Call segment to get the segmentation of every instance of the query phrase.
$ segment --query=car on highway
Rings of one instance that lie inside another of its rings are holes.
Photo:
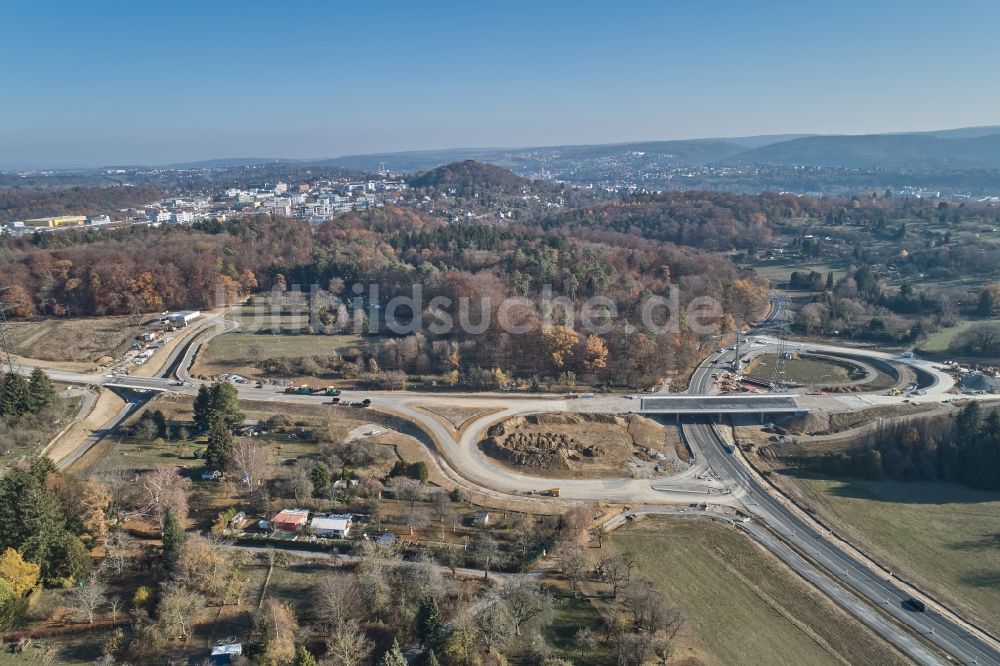
[[[921,613],[926,612],[926,604],[921,600],[915,597],[911,597],[903,602],[903,605],[913,612],[919,612]]]

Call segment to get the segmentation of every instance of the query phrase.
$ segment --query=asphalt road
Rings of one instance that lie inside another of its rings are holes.
[[[929,603],[927,613],[912,612],[904,603],[911,595],[880,573],[859,562],[772,495],[729,447],[712,423],[684,424],[682,429],[688,441],[697,441],[709,465],[743,502],[752,516],[782,537],[783,541],[748,522],[744,528],[757,532],[753,535],[801,575],[822,589],[843,607],[877,631],[917,662],[923,664],[947,663],[908,633],[872,610],[873,605],[962,664],[1000,664],[1000,652],[990,643],[966,630],[963,626],[938,612]],[[694,375],[689,390],[693,393],[708,393],[712,388],[711,367],[707,361]],[[735,352],[726,352],[715,359],[721,362],[731,362]],[[792,544],[812,562],[790,549],[785,542]]]
[[[562,499],[601,500],[633,504],[663,504],[697,502],[733,504],[741,501],[760,524],[744,524],[754,537],[803,576],[922,665],[946,662],[900,626],[904,625],[963,664],[1000,664],[1000,651],[931,606],[926,613],[911,612],[901,603],[910,596],[878,572],[854,559],[834,541],[825,538],[816,528],[767,492],[760,481],[732,454],[712,424],[686,424],[682,431],[696,458],[691,469],[678,476],[656,480],[634,479],[554,480],[522,475],[492,462],[477,449],[483,430],[499,420],[522,414],[566,411],[620,413],[638,409],[637,401],[620,396],[600,396],[594,399],[564,400],[535,395],[493,394],[471,395],[369,391],[343,393],[346,402],[370,397],[372,406],[413,421],[432,439],[440,456],[438,467],[457,482],[497,497],[560,486]],[[191,395],[197,393],[197,380],[186,386],[168,376],[173,373],[185,380],[193,354],[212,335],[212,331],[197,335],[169,358],[161,377],[147,378],[47,371],[54,380],[72,383],[98,384],[151,392],[170,391]],[[444,423],[416,407],[431,404],[473,406],[500,410],[472,421],[458,436]],[[244,384],[238,387],[241,399],[317,405],[329,400],[313,396],[286,395],[272,387],[258,389]],[[709,394],[716,363],[732,362],[733,351],[713,355],[693,373],[689,394]],[[941,400],[952,378],[936,368],[929,368],[940,380],[926,396],[926,400]],[[781,301],[772,302],[772,312],[764,326],[783,314]],[[123,410],[106,428],[112,428],[130,413]],[[823,345],[807,347],[840,352],[844,349]],[[900,625],[873,611],[878,606]],[[142,393],[131,405],[142,403]],[[89,447],[80,446],[78,457]],[[891,356],[872,352],[873,357]]]

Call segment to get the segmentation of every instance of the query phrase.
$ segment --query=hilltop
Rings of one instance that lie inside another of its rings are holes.
[[[478,189],[486,189],[511,190],[520,188],[532,182],[508,170],[494,165],[470,159],[441,166],[426,172],[419,173],[409,181],[410,186],[416,188],[455,188],[459,190]]]

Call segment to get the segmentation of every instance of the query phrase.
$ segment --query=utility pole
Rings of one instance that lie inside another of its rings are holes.
[[[737,336],[735,348],[735,357],[733,363],[733,371],[738,374],[741,368],[740,356],[741,352],[741,331],[737,330]]]
[[[13,304],[7,304],[0,301],[0,363],[6,366],[6,372],[12,374],[19,370],[19,366],[16,366],[13,357],[13,346],[11,342],[7,324],[6,312],[17,307]],[[0,292],[6,291],[7,287],[1,287]]]

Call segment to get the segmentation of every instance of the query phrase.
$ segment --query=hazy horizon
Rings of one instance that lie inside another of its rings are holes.
[[[85,6],[44,1],[7,7],[8,38],[0,46],[0,56],[23,65],[0,74],[12,96],[0,110],[0,166],[8,168],[85,168],[109,165],[154,165],[231,158],[323,159],[348,155],[477,147],[551,146],[785,134],[874,134],[990,125],[999,122],[1000,94],[987,85],[1000,52],[991,30],[1000,18],[1000,5],[972,1],[949,4],[945,23],[938,5],[897,0],[874,7],[856,1],[816,8],[784,0],[748,5],[729,1],[696,6],[641,2],[611,9],[599,4],[547,5],[508,2],[499,8],[440,2],[428,7],[392,2],[369,4],[350,14],[321,3],[283,12],[262,3],[176,3],[149,7],[96,2]]]

